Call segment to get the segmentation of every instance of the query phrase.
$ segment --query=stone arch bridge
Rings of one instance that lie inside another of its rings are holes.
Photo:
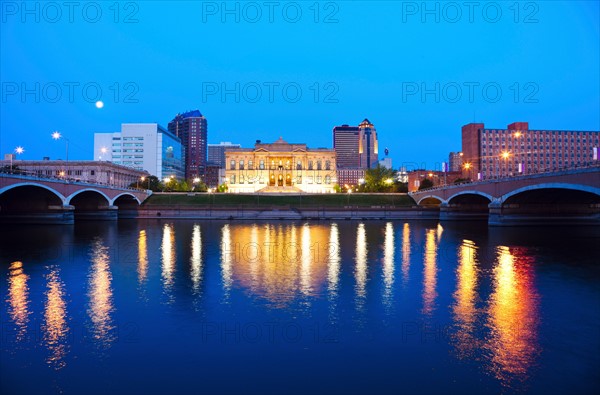
[[[68,181],[56,178],[46,178],[26,175],[10,174],[0,174],[0,222],[35,223],[73,223],[75,219],[112,220],[116,219],[128,210],[136,209],[151,193],[150,191],[116,187],[107,185]]]
[[[489,180],[427,189],[409,193],[415,202],[422,206],[440,206],[440,220],[452,220],[482,218],[487,217],[490,225],[499,226],[503,225],[540,224],[554,223],[563,224],[589,224],[600,225],[600,166],[581,168],[549,173],[534,174],[495,180]]]

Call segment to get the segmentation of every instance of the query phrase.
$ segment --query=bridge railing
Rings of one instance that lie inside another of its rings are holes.
[[[0,177],[16,178],[39,181],[59,182],[65,184],[69,184],[89,186],[95,186],[105,188],[143,192],[149,195],[149,190],[138,188],[134,188],[127,186],[118,186],[113,184],[98,182],[88,182],[77,179],[65,177],[41,174],[18,169],[10,170],[0,169]]]
[[[453,184],[439,185],[428,188],[426,188],[408,193],[410,194],[433,191],[445,189],[451,187],[460,187],[472,185],[478,185],[487,183],[500,182],[526,178],[539,175],[558,174],[568,172],[575,170],[581,170],[593,168],[600,168],[600,161],[596,161],[592,162],[589,162],[579,165],[565,167],[547,168],[542,171],[531,173],[498,177],[490,177],[480,180],[475,180]]]

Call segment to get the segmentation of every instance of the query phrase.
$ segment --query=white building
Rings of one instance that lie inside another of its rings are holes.
[[[388,157],[382,158],[384,159],[379,160],[379,165],[388,169],[392,169],[392,158]]]
[[[106,161],[144,171],[161,179],[172,175],[179,179],[184,179],[184,149],[179,138],[174,135],[161,126],[155,123],[132,123],[121,125],[121,132],[109,133],[94,133],[94,160]]]

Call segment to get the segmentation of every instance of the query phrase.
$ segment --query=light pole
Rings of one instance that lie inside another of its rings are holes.
[[[24,148],[21,146],[19,146],[15,148],[15,154],[18,155],[19,155],[25,152]],[[10,173],[14,172],[13,171],[13,155],[10,156],[11,160],[10,169]]]
[[[195,191],[196,189],[196,185],[201,181],[199,177],[195,177],[197,178],[194,178],[192,182],[193,182],[193,189],[191,190]]]
[[[106,147],[102,147],[100,150],[101,154],[99,157],[100,162],[102,159],[102,155],[106,154],[107,153],[107,149]]]
[[[143,175],[141,178],[137,180],[137,184],[136,186],[138,190],[139,188],[139,182],[141,179],[142,183],[145,181],[145,177]]]
[[[69,139],[68,139],[61,135],[62,134],[58,131],[54,131],[51,136],[55,140],[60,140],[61,138],[65,140],[66,144],[66,165],[65,167],[68,172],[68,159],[69,143]]]

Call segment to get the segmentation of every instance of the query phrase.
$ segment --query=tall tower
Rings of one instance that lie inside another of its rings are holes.
[[[344,125],[333,127],[333,147],[336,153],[337,166],[340,168],[359,168],[360,166],[359,150],[360,140],[360,129],[355,126]]]
[[[168,125],[168,130],[180,138],[185,150],[185,176],[187,180],[191,180],[197,177],[201,178],[205,176],[205,172],[207,159],[207,119],[197,110],[193,110],[188,112],[177,114]]]
[[[368,169],[377,165],[378,161],[378,142],[376,130],[374,126],[368,119],[364,119],[359,125],[360,134],[359,149],[360,167]]]

